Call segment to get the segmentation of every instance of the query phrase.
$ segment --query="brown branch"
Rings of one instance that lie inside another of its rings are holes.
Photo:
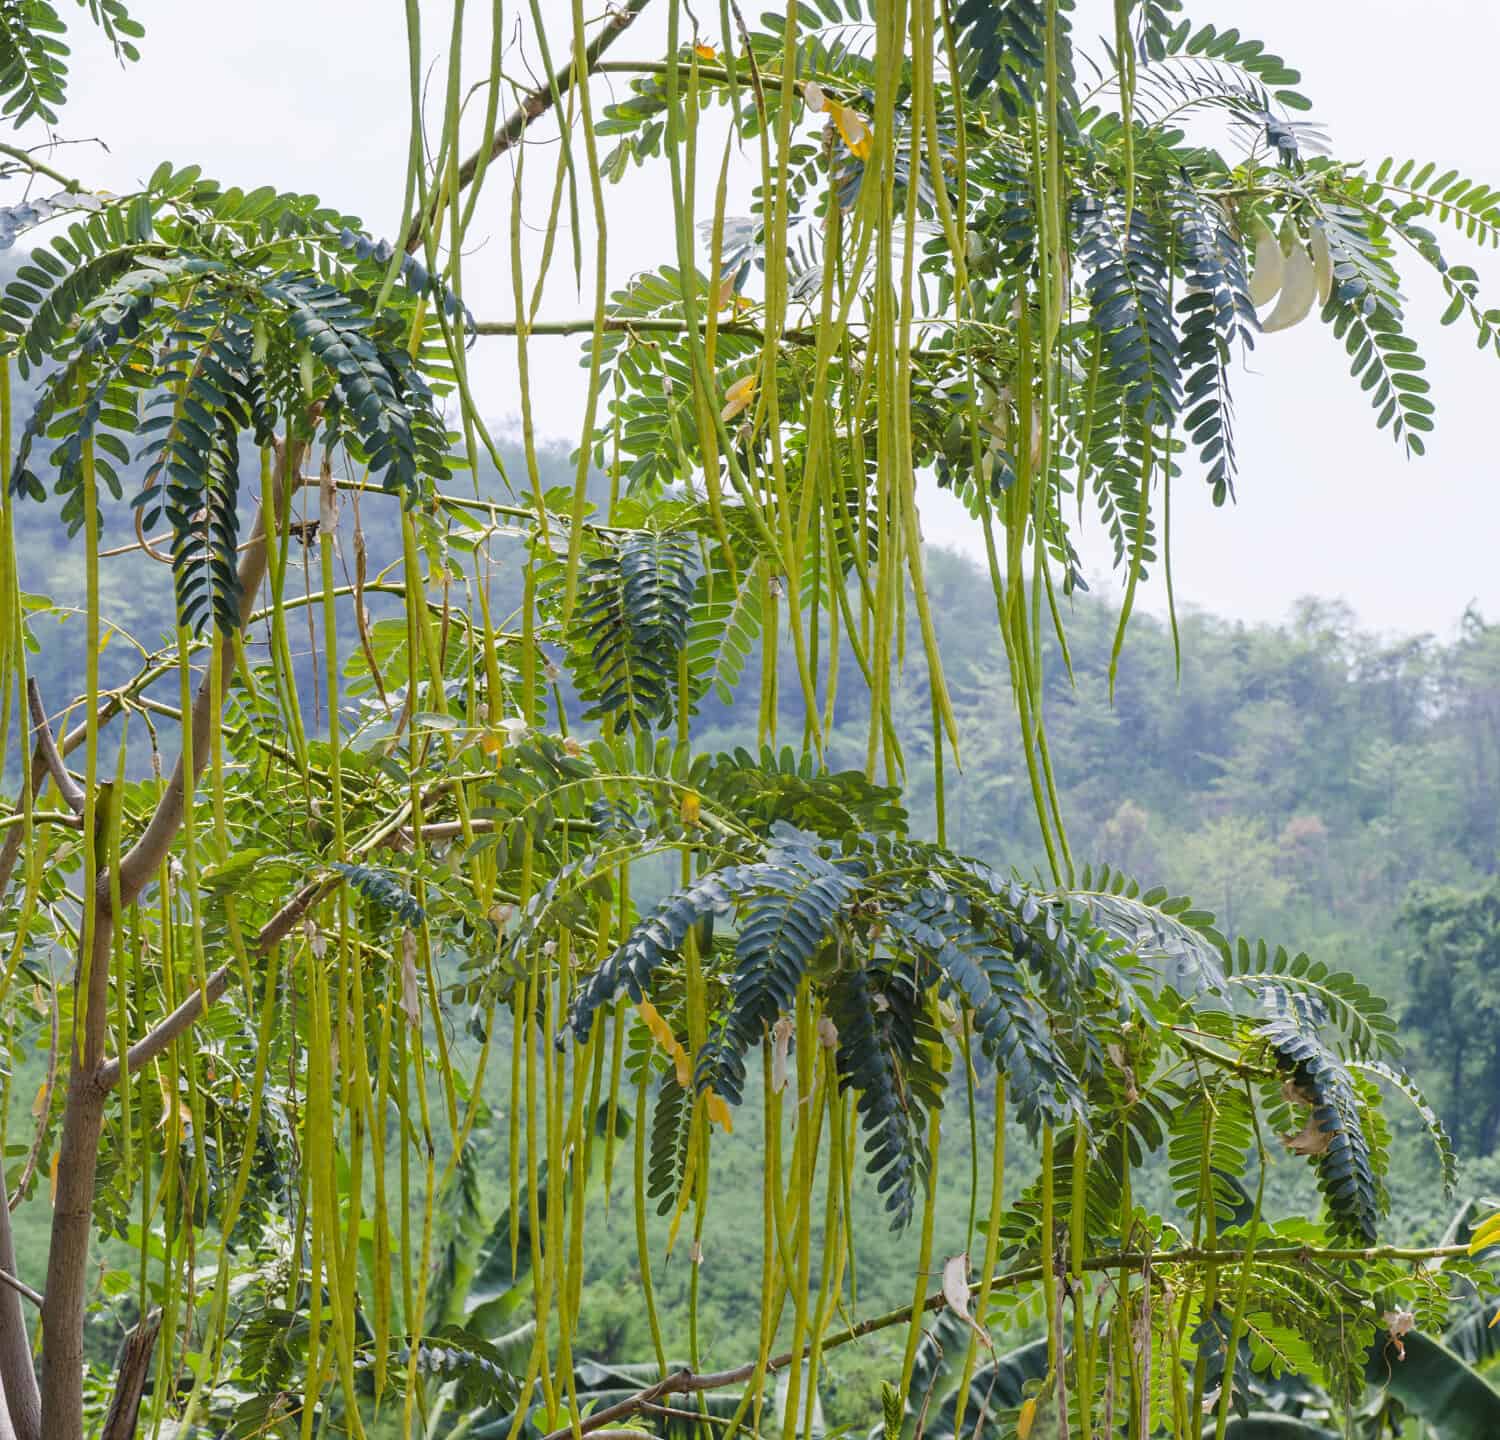
[[[550,81],[527,93],[494,136],[487,154],[480,149],[463,161],[458,171],[458,187],[460,191],[468,187],[479,173],[481,162],[487,165],[514,146],[533,122],[553,108],[554,98],[568,94],[575,80],[575,66],[571,60],[554,74]],[[591,73],[597,61],[627,29],[650,0],[626,0],[625,4],[614,11],[584,52],[584,72]],[[414,253],[422,243],[423,236],[436,219],[443,205],[451,200],[443,184],[438,183],[424,213],[412,221],[404,241],[406,253]],[[500,83],[497,76],[491,78],[491,83]]]
[[[593,318],[574,318],[565,320],[528,322],[524,324],[514,320],[479,320],[469,327],[469,333],[479,336],[515,336],[523,330],[528,337],[568,337],[592,334],[596,326]],[[686,320],[671,316],[609,316],[604,320],[605,333],[682,335],[689,329]],[[741,336],[763,341],[767,332],[762,327],[742,321],[725,321],[716,326],[716,333]],[[813,330],[793,329],[781,332],[781,339],[806,344],[816,344],[817,335]],[[704,328],[706,322],[700,322],[699,329]]]
[[[28,700],[35,730],[37,749],[63,800],[76,815],[83,816],[85,809],[85,798],[82,790],[67,770],[55,743],[37,680],[29,677],[27,686]]]
[[[40,1440],[40,1393],[32,1360],[29,1336],[21,1304],[22,1293],[8,1286],[0,1287],[0,1407],[6,1411],[16,1440]],[[0,1267],[10,1279],[17,1275],[17,1267],[11,1218],[6,1193],[4,1166],[0,1163]]]
[[[44,749],[43,734],[54,755],[56,748],[43,710],[34,752],[23,780],[23,793],[17,804],[17,812],[23,811],[25,805],[24,788],[29,785],[33,805],[39,796],[52,769]],[[24,835],[24,825],[16,825],[9,830],[0,851],[0,898],[4,895],[19,857]],[[34,714],[39,702],[39,692],[32,692],[30,681],[28,693],[37,697],[32,701]],[[59,757],[58,768],[66,774]],[[81,805],[77,812],[81,816]]]
[[[4,844],[0,849],[0,899],[4,895],[20,853],[25,827],[21,825],[14,827],[7,833]],[[33,805],[39,796],[48,774],[39,744],[30,760],[28,772],[23,776],[23,793],[17,804],[18,811],[25,809],[24,787],[29,786]]]
[[[127,1334],[122,1347],[112,1401],[99,1440],[131,1440],[136,1432],[140,1405],[162,1321],[161,1309],[154,1309]]]
[[[225,964],[210,974],[202,990],[195,989],[177,1008],[164,1017],[141,1039],[128,1050],[128,1071],[134,1073],[161,1053],[200,1018],[204,1011],[204,995],[211,1006],[223,995],[235,977],[235,966]],[[250,949],[251,956],[262,956],[287,935],[312,906],[343,883],[340,877],[311,882],[295,894],[260,931]],[[120,1080],[120,1061],[114,1057],[100,1065],[95,1074],[95,1083],[107,1091]]]

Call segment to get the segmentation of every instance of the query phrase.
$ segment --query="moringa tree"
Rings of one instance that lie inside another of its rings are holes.
[[[1386,1092],[1412,1099],[1454,1183],[1443,1127],[1400,1069],[1394,1022],[1359,980],[1277,947],[1224,941],[1205,912],[1070,853],[1040,701],[1046,636],[1062,649],[1085,511],[1109,531],[1124,585],[1115,666],[1140,584],[1168,559],[1170,488],[1188,475],[1225,501],[1236,483],[1231,387],[1236,352],[1319,312],[1395,441],[1419,455],[1434,411],[1399,293],[1397,259],[1435,267],[1457,320],[1498,344],[1469,268],[1446,262],[1430,222],[1494,243],[1500,194],[1424,163],[1348,164],[1323,154],[1294,70],[1255,41],[1181,18],[1169,0],[1116,0],[1113,41],[1091,58],[1061,0],[817,0],[761,19],[664,0],[665,58],[616,59],[644,0],[590,24],[577,0],[561,26],[530,7],[548,79],[512,96],[498,12],[477,111],[465,109],[462,4],[456,6],[434,136],[424,135],[422,34],[410,9],[413,136],[399,243],[382,242],[311,197],[230,187],[164,164],[136,194],[98,196],[14,148],[8,162],[63,187],[6,211],[7,233],[44,223],[0,305],[5,554],[0,719],[20,776],[2,860],[5,1018],[13,1054],[42,1057],[43,1080],[0,1216],[0,1437],[67,1440],[90,1432],[595,1434],[647,1424],[810,1433],[829,1350],[886,1328],[905,1335],[888,1383],[887,1434],[923,1428],[934,1311],[957,1317],[962,1357],[951,1428],[1026,1436],[1044,1405],[1063,1435],[1228,1433],[1233,1411],[1292,1369],[1348,1407],[1411,1320],[1437,1327],[1468,1247],[1406,1248],[1383,1239]],[[983,537],[1046,868],[1039,876],[947,848],[942,784],[961,744],[924,580],[917,475],[930,472],[961,495]],[[756,1352],[710,1369],[700,1261],[716,1141],[751,1088],[762,1116],[761,1308]],[[630,1134],[638,1270],[655,1365],[634,1387],[601,1400],[577,1349],[593,1166],[609,1176]],[[75,697],[43,696],[27,670],[42,602],[19,581],[20,507],[53,496],[84,555],[84,672]],[[168,564],[175,602],[166,643],[107,680],[101,560],[128,484],[136,523],[130,565]],[[588,382],[572,493],[544,489],[531,416],[530,350],[549,331],[587,335]],[[674,260],[610,293],[606,187],[639,164],[665,167],[673,196]],[[908,1306],[852,1321],[859,1169],[915,1243]],[[468,347],[494,335],[515,344],[526,464],[495,493],[454,476],[504,464],[468,387]],[[477,319],[464,303],[465,242],[501,156],[510,157],[512,317]],[[52,9],[5,7],[3,84],[14,112],[48,119],[62,88]],[[981,1353],[1016,1302],[1042,1314],[1041,1366],[1003,1410],[969,1396]],[[970,1175],[965,1248],[934,1253],[944,1109],[961,1107],[992,1158]],[[505,1082],[506,1213],[486,1238],[463,1224],[493,1071]],[[565,210],[574,236],[593,227],[593,313],[555,322],[539,309]],[[533,273],[521,246],[528,130],[542,119],[561,135]],[[717,756],[695,748],[695,715],[748,689],[759,696],[754,744]],[[1272,1215],[1264,1202],[1278,1132],[1323,1197],[1314,1218]],[[693,1260],[685,1315],[659,1313],[651,1207]],[[930,737],[899,723],[892,695],[911,620],[929,683]],[[17,1276],[12,1205],[52,1211],[42,1289]],[[919,742],[936,770],[936,833],[915,834],[900,789]],[[1038,1169],[1005,1191],[1007,1114],[1030,1133]],[[117,1374],[90,1342],[105,1315],[133,1324]],[[748,215],[729,214],[730,168],[746,152],[759,168]],[[113,0],[89,6],[124,55],[136,29]],[[11,417],[13,375],[37,389],[29,414]],[[604,106],[599,75],[628,79],[626,96]],[[848,658],[865,693],[836,693]]]

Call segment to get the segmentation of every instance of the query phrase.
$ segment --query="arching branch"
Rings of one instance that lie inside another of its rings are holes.
[[[487,155],[482,151],[476,151],[463,161],[458,172],[458,187],[462,191],[474,181],[482,161],[486,165],[513,147],[532,123],[553,108],[554,98],[566,95],[574,84],[574,67],[571,61],[553,75],[550,81],[527,93],[495,134]],[[628,0],[613,12],[585,51],[585,70],[591,73],[596,62],[627,29],[650,0]],[[420,245],[424,234],[436,218],[443,204],[451,199],[439,183],[423,215],[413,220],[404,241],[406,251],[413,254]]]

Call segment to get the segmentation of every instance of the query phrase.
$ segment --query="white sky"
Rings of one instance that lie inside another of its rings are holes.
[[[1496,488],[1500,361],[1478,353],[1462,323],[1443,331],[1438,286],[1420,281],[1409,286],[1414,330],[1427,356],[1440,415],[1425,461],[1407,462],[1386,434],[1377,434],[1364,396],[1348,376],[1342,347],[1314,321],[1262,340],[1237,388],[1241,472],[1238,507],[1215,512],[1201,486],[1184,480],[1174,497],[1174,575],[1179,601],[1245,620],[1280,620],[1299,594],[1346,598],[1366,624],[1390,631],[1449,631],[1469,601],[1500,617],[1500,488]],[[90,184],[120,191],[135,187],[162,159],[197,164],[223,183],[309,191],[362,218],[375,235],[395,235],[407,144],[405,17],[398,0],[353,6],[333,0],[135,0],[131,10],[147,27],[141,64],[122,72],[76,16],[73,79],[60,133],[73,141],[102,136],[109,150],[78,144],[56,152],[54,164]],[[1418,156],[1484,180],[1500,180],[1489,112],[1500,36],[1500,6],[1475,0],[1187,0],[1192,18],[1239,27],[1302,70],[1304,89],[1342,157]],[[675,259],[665,177],[638,170],[607,192],[610,270],[615,281]],[[471,235],[481,243],[466,263],[465,297],[480,318],[509,317],[508,173],[491,173]],[[537,422],[543,433],[576,440],[585,390],[577,340],[534,340]],[[510,341],[487,339],[475,351],[476,391],[486,415],[503,424],[518,410]],[[575,292],[565,238],[549,279],[544,318],[588,315],[591,256],[584,256],[585,294]],[[971,523],[951,499],[932,490],[922,501],[928,539],[975,552]],[[660,58],[667,0],[657,0],[609,58]],[[528,164],[528,213],[542,217],[555,153],[541,124]],[[425,0],[425,56],[446,62],[450,5]],[[471,2],[465,72],[483,70],[490,6]],[[1449,256],[1474,262],[1500,306],[1500,266],[1453,235]],[[562,55],[570,8],[565,0],[541,0],[554,34],[554,59]],[[1079,34],[1107,28],[1105,0],[1080,0]],[[1098,536],[1084,551],[1103,574],[1109,552]],[[514,0],[504,7],[507,28],[529,8]],[[1143,603],[1163,604],[1158,578]],[[527,264],[534,267],[539,239],[529,236]],[[712,203],[706,167],[699,205]],[[694,7],[705,19],[719,8],[706,0]],[[740,170],[749,178],[757,161],[748,153]]]

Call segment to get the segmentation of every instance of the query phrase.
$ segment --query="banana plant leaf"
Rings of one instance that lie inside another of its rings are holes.
[[[1403,1337],[1405,1360],[1399,1358],[1390,1342],[1378,1342],[1372,1348],[1366,1364],[1366,1382],[1400,1401],[1407,1413],[1423,1420],[1444,1440],[1493,1440],[1500,1435],[1500,1394],[1446,1345],[1414,1331]]]
[[[1247,1416],[1233,1418],[1226,1428],[1226,1440],[1342,1440],[1338,1433],[1306,1420],[1269,1413],[1253,1413]],[[1215,1433],[1214,1424],[1208,1424],[1202,1432],[1204,1437],[1212,1437]]]

